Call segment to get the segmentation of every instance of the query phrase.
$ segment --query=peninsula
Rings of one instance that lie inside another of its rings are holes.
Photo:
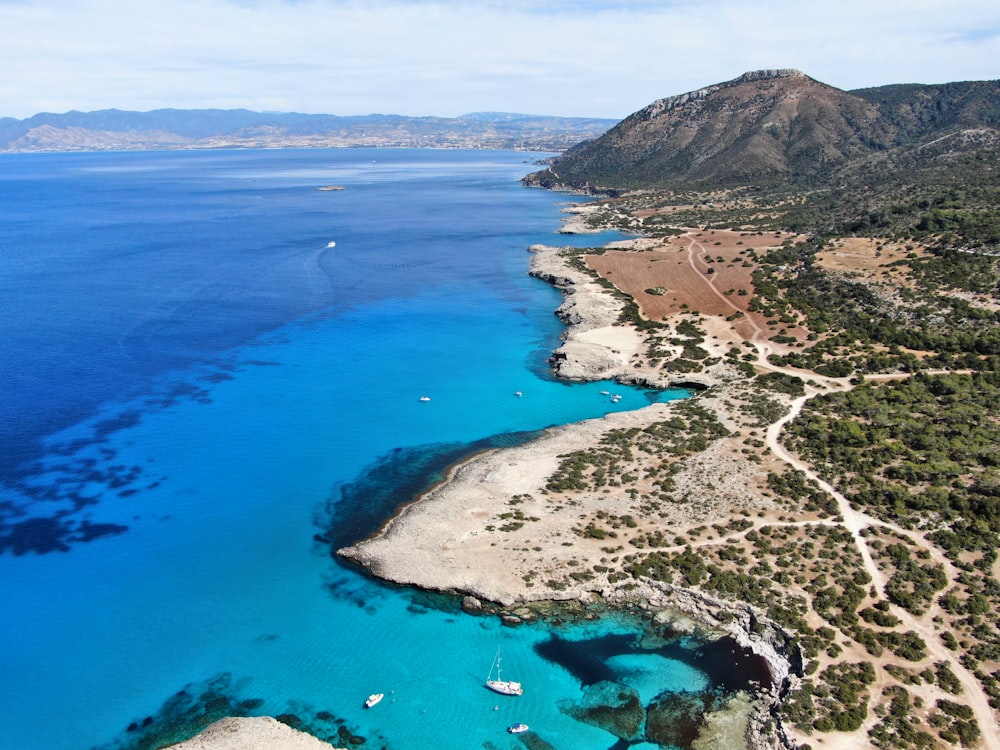
[[[620,229],[637,239],[589,249],[534,247],[531,273],[563,289],[566,333],[550,364],[562,378],[693,388],[692,398],[551,430],[534,443],[475,456],[368,539],[339,552],[387,580],[463,595],[469,610],[496,609],[510,622],[538,615],[542,601],[595,602],[641,610],[662,622],[730,635],[768,659],[776,682],[742,718],[742,741],[751,747],[1000,748],[1000,627],[1000,572],[995,447],[1000,438],[1000,222],[998,194],[1000,85],[990,81],[841,92],[794,70],[768,70],[655,103],[524,179],[528,185],[581,192],[597,199],[570,208],[566,232]],[[731,738],[713,740],[710,719],[696,747],[738,747]]]

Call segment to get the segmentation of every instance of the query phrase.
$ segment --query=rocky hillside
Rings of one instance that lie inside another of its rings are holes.
[[[979,139],[954,139],[954,144],[981,144],[995,144],[1000,126],[1000,81],[956,83],[937,86],[901,85],[847,92],[822,83],[795,69],[751,71],[733,80],[657,101],[632,115],[595,140],[576,145],[545,170],[527,177],[526,184],[599,191],[641,188],[711,189],[750,185],[820,186],[835,183],[844,170],[888,151],[911,153],[946,136],[971,130],[979,132]]]
[[[245,110],[188,110],[166,109],[140,113],[113,109],[92,112],[42,113],[26,119],[0,118],[0,152],[127,150],[191,148],[244,148],[376,146],[517,149],[559,152],[584,139],[593,138],[607,130],[616,121],[596,118],[569,118],[502,113],[475,113],[453,118],[388,115],[343,116],[290,113],[262,113]]]

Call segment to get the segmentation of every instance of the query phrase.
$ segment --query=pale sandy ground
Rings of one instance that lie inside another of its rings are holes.
[[[640,428],[670,417],[670,404],[655,404],[642,409],[550,429],[542,437],[523,446],[486,452],[453,469],[446,481],[389,521],[377,535],[338,552],[364,565],[380,578],[423,588],[467,594],[506,605],[533,600],[582,598],[599,587],[594,582],[558,589],[544,584],[548,579],[564,580],[570,568],[598,561],[607,542],[581,539],[573,530],[580,520],[608,506],[607,494],[581,493],[570,506],[554,504],[543,489],[559,465],[561,455],[591,447],[610,429]],[[569,324],[555,369],[563,378],[593,380],[622,376],[661,380],[660,385],[668,385],[661,372],[639,373],[628,364],[643,347],[642,336],[631,326],[616,325],[621,305],[587,275],[569,268],[558,255],[558,248],[533,247],[532,271],[568,292],[558,314]],[[516,530],[502,530],[509,521],[501,515],[516,512],[531,520]],[[623,498],[615,498],[616,512],[640,514],[637,508],[627,508]]]
[[[294,729],[270,717],[241,718],[232,717],[221,720],[213,724],[196,737],[176,745],[170,746],[170,750],[331,750],[333,746],[308,734]]]
[[[388,523],[377,536],[339,552],[366,566],[379,578],[428,589],[468,594],[505,605],[532,600],[582,598],[593,586],[579,586],[557,591],[543,584],[548,579],[562,579],[571,565],[578,565],[583,551],[601,556],[598,540],[584,541],[571,531],[581,518],[609,505],[606,495],[581,495],[574,506],[554,507],[540,491],[559,465],[559,455],[588,448],[610,427],[642,427],[665,418],[670,407],[663,404],[549,430],[543,437],[523,446],[484,453],[454,469],[443,483]],[[532,520],[513,532],[503,532],[501,514],[516,509]],[[511,497],[528,495],[532,496],[510,506]]]

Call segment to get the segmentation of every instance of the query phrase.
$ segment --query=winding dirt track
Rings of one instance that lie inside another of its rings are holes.
[[[851,533],[868,573],[880,594],[885,598],[885,577],[875,562],[861,530],[870,526],[880,526],[907,537],[931,554],[932,559],[944,566],[949,580],[955,580],[957,571],[938,549],[919,534],[873,518],[853,508],[847,499],[819,476],[806,464],[788,452],[780,442],[779,438],[784,426],[796,417],[807,400],[814,394],[797,398],[788,414],[769,428],[766,439],[767,445],[778,458],[802,472],[836,500],[844,527]],[[963,691],[962,697],[972,710],[983,734],[983,746],[992,750],[1000,750],[1000,730],[988,698],[979,681],[944,644],[937,629],[931,621],[933,609],[919,619],[903,608],[891,604],[892,613],[901,620],[904,626],[919,634],[927,645],[929,655],[937,661],[946,661],[962,685]]]
[[[784,427],[798,416],[805,403],[819,393],[852,388],[848,379],[823,377],[811,372],[771,365],[767,357],[774,352],[767,335],[750,313],[743,320],[750,328],[749,339],[757,353],[756,366],[764,370],[794,375],[814,384],[806,385],[806,395],[794,400],[788,413],[767,430],[766,444],[777,458],[800,471],[836,500],[843,527],[850,532],[873,583],[884,600],[886,579],[873,557],[862,531],[869,527],[881,527],[908,538],[916,545],[930,554],[933,560],[944,567],[949,580],[955,580],[957,572],[949,560],[921,534],[874,518],[852,507],[849,501],[831,485],[820,477],[809,465],[790,453],[781,443],[780,437]],[[892,612],[904,626],[920,635],[927,645],[928,654],[935,660],[946,662],[962,685],[962,698],[973,712],[981,730],[983,747],[993,750],[1000,750],[1000,726],[981,683],[961,662],[957,655],[945,646],[932,619],[939,610],[938,604],[932,607],[920,619],[901,607],[891,605]],[[697,259],[703,262],[708,251],[694,236],[688,236],[687,261],[695,275],[703,279],[706,290],[735,313],[742,310],[714,286],[715,277],[703,275],[696,263]],[[881,380],[905,377],[892,375],[871,378]]]

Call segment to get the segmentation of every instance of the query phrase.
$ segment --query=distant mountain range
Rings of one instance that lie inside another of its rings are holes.
[[[92,112],[42,113],[26,119],[0,118],[0,152],[149,150],[156,149],[311,147],[351,147],[374,146],[505,149],[561,151],[585,139],[593,139],[615,124],[616,120],[589,118],[570,118],[487,112],[451,118],[386,115],[346,116],[288,113],[263,113],[246,110],[190,110],[168,109],[140,112],[112,109]]]
[[[828,209],[843,213],[879,209],[888,196],[897,204],[938,199],[954,185],[973,186],[979,206],[988,207],[993,203],[1000,165],[1000,81],[956,82],[936,85],[902,84],[850,91],[839,90],[792,69],[750,71],[735,79],[657,101],[622,120],[553,117],[493,112],[475,113],[453,118],[388,115],[346,116],[230,110],[158,110],[147,112],[112,110],[36,115],[28,119],[0,118],[0,152],[303,147],[414,147],[512,149],[561,152],[548,168],[525,177],[525,184],[609,194],[638,189],[707,191],[743,186],[760,191],[825,189],[841,193]]]
[[[961,82],[938,85],[894,85],[847,92],[822,83],[794,69],[752,71],[735,79],[657,101],[630,116],[594,140],[578,144],[553,161],[549,168],[526,177],[527,185],[607,192],[637,189],[714,189],[747,185],[805,187],[870,184],[874,175],[895,171],[913,173],[947,169],[959,158],[980,160],[982,169],[997,170],[1000,141],[1000,81]]]

